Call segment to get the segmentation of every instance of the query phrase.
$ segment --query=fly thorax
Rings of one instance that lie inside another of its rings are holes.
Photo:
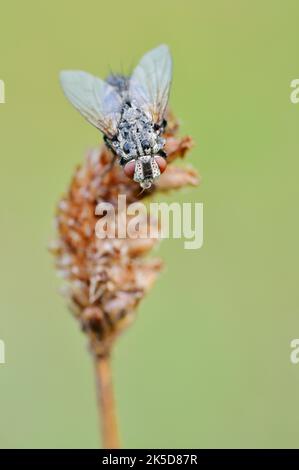
[[[129,104],[125,104],[123,110],[121,119],[118,126],[118,132],[115,138],[107,142],[112,149],[120,158],[120,164],[124,165],[131,160],[136,160],[144,156],[152,156],[157,155],[160,150],[164,148],[165,140],[160,136],[161,132],[161,129],[157,129],[147,115],[135,107]]]

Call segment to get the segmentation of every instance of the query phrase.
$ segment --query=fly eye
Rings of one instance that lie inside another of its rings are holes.
[[[155,160],[158,165],[159,168],[161,173],[163,173],[165,171],[167,164],[166,160],[164,160],[166,159],[160,156],[156,156],[158,157],[155,157]]]
[[[148,150],[150,147],[150,142],[146,139],[144,139],[141,143],[142,147],[144,150]]]
[[[135,167],[135,162],[136,161],[132,160],[131,161],[127,163],[124,167],[124,173],[125,173],[127,177],[132,178],[134,177]],[[160,158],[162,158],[161,156]]]
[[[123,146],[123,150],[126,154],[130,153],[130,144],[127,142],[125,142]]]

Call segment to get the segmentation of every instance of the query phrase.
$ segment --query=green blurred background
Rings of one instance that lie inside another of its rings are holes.
[[[79,68],[104,77],[110,69],[129,71],[143,53],[161,43],[170,44],[174,59],[174,79],[170,105],[182,121],[182,133],[190,133],[198,144],[188,159],[204,177],[200,188],[185,190],[162,199],[204,202],[205,239],[203,248],[197,251],[184,250],[182,240],[164,241],[158,250],[167,266],[155,287],[141,306],[135,325],[122,336],[115,351],[113,367],[123,445],[130,448],[143,447],[298,447],[299,411],[298,406],[299,367],[290,363],[290,340],[299,337],[298,260],[298,197],[299,107],[290,102],[290,81],[299,77],[299,1],[254,0],[198,1],[73,1],[1,0],[0,77],[6,83],[6,104],[0,105],[1,205],[1,258],[0,337],[6,343],[6,365],[0,365],[0,447],[45,447],[54,448],[98,447],[98,435],[93,371],[85,340],[58,293],[60,281],[56,279],[47,245],[54,233],[52,222],[55,204],[66,188],[75,167],[82,159],[85,149],[98,144],[99,134],[79,116],[66,101],[59,87],[58,74],[61,69]]]

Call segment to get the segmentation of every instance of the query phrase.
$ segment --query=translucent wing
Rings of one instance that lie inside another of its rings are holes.
[[[109,137],[113,137],[116,132],[121,113],[122,100],[114,88],[102,80],[87,73],[82,71],[62,71],[60,74],[60,80],[65,95],[73,105],[89,122],[100,130]]]
[[[172,75],[172,59],[167,45],[162,45],[145,54],[133,72],[130,81],[129,91],[132,102],[152,118],[155,123],[160,123],[163,119],[168,101]]]

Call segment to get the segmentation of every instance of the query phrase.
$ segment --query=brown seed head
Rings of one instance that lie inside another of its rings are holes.
[[[194,169],[169,166],[150,191],[141,193],[139,184],[126,177],[122,169],[117,163],[107,172],[112,156],[105,146],[88,152],[84,163],[76,169],[67,193],[59,202],[56,215],[57,239],[50,249],[55,256],[57,272],[66,280],[63,291],[69,302],[72,311],[80,323],[82,329],[88,335],[92,352],[97,355],[108,355],[115,339],[134,319],[138,305],[155,281],[162,267],[160,259],[149,259],[145,257],[157,243],[157,239],[132,239],[128,238],[118,239],[98,239],[95,234],[95,227],[98,217],[94,214],[98,202],[109,202],[117,208],[118,195],[126,195],[128,205],[158,191],[167,191],[188,185],[197,186],[199,177]],[[178,123],[169,113],[166,134],[166,150],[168,154],[168,162],[172,162],[175,158],[184,157],[187,152],[193,146],[191,137],[177,138]]]

